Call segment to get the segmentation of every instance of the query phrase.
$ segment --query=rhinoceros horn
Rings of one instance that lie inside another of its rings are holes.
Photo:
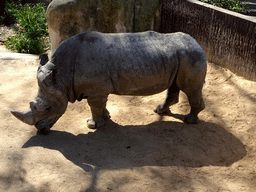
[[[22,112],[15,111],[11,111],[12,114],[17,118],[23,122],[30,125],[34,125],[36,124],[35,119],[33,116],[33,114],[31,108],[28,108],[28,109]]]

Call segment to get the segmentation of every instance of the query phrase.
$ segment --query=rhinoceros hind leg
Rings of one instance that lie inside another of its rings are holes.
[[[110,119],[111,116],[110,115],[109,111],[105,108],[103,113],[103,117],[105,120]]]
[[[191,110],[189,114],[185,116],[185,122],[188,123],[195,124],[199,122],[198,114],[205,108],[205,106],[202,96],[202,92],[200,91],[196,94],[188,95],[187,94],[188,98],[191,108]]]
[[[169,110],[169,106],[173,105],[177,103],[178,103],[179,99],[179,95],[180,89],[177,87],[176,82],[172,82],[174,83],[169,87],[167,91],[166,98],[163,103],[159,104],[154,110],[155,113],[161,114],[163,113],[171,111]]]
[[[87,119],[87,127],[93,129],[97,128],[104,125],[105,121],[104,119],[109,119],[110,117],[108,110],[106,108],[107,96],[89,96],[87,100],[89,105],[91,109],[92,116]]]

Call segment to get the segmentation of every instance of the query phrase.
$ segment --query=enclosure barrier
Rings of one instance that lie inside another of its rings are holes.
[[[189,34],[196,39],[205,51],[208,61],[229,69],[237,74],[242,76],[248,79],[256,81],[256,17],[247,16],[224,9],[195,0],[162,0],[161,19],[161,23],[160,32],[164,33],[181,31]]]

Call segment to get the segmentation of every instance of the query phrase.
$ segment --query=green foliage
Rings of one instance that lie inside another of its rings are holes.
[[[4,18],[4,16],[2,15],[0,15],[0,25],[3,24]]]
[[[43,53],[46,46],[45,39],[48,34],[48,27],[46,21],[46,16],[45,12],[46,12],[45,8],[42,3],[38,3],[34,5],[30,4],[22,5],[17,3],[11,2],[7,2],[6,7],[6,12],[14,18],[17,24],[16,35],[8,39],[6,43],[7,48],[21,52],[34,54],[38,54]]]
[[[230,10],[235,12],[244,13],[248,12],[249,9],[248,4],[249,3],[244,2],[239,1],[241,0],[199,0],[206,3],[207,3],[223,8]]]

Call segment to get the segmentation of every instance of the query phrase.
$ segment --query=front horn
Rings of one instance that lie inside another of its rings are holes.
[[[12,114],[17,118],[23,122],[30,125],[34,125],[36,124],[35,119],[33,116],[33,114],[31,108],[28,108],[28,109],[22,112],[15,111],[11,111]]]

